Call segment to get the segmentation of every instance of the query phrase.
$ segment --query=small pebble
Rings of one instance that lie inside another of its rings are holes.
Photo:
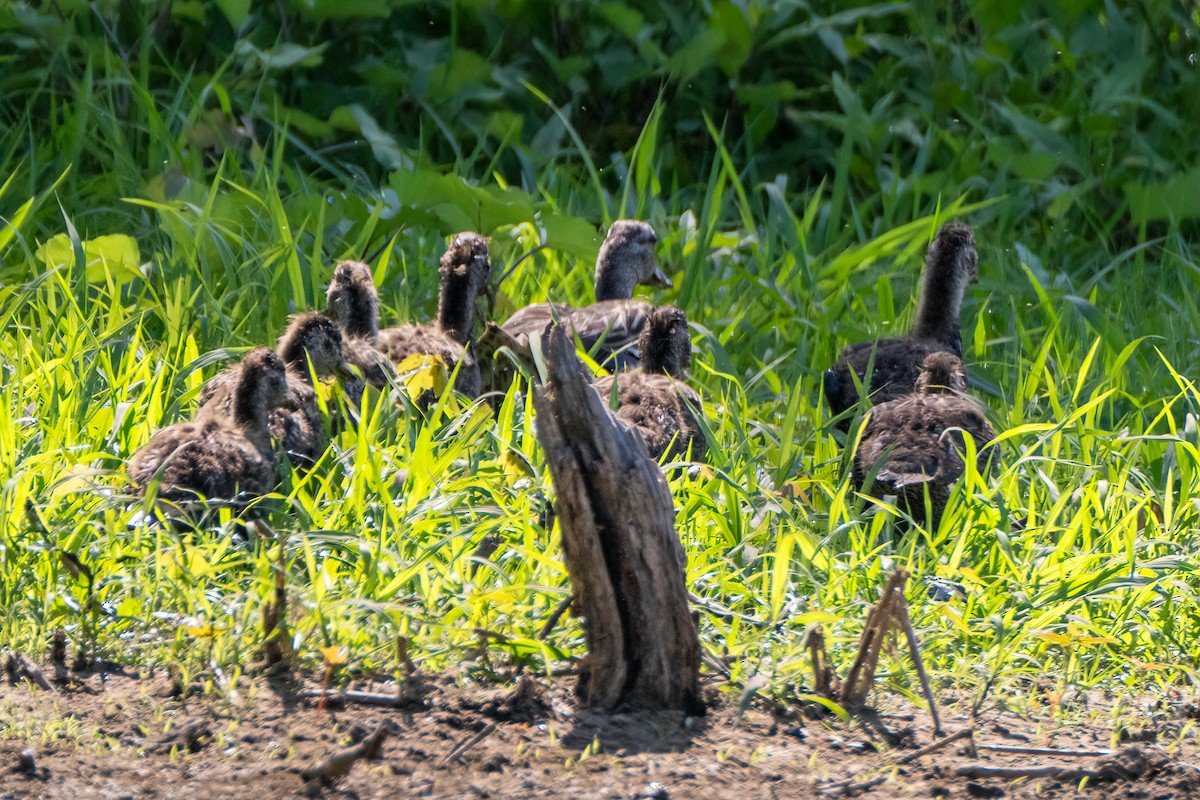
[[[36,751],[31,747],[25,747],[18,755],[18,767],[19,771],[30,774],[36,772]]]
[[[650,782],[635,796],[635,800],[669,800],[669,795],[666,789],[662,785],[657,782]]]

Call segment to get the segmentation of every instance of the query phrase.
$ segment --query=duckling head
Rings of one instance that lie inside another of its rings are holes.
[[[964,392],[968,389],[964,364],[960,358],[952,353],[944,351],[930,353],[925,359],[915,387],[918,393],[949,393]]]
[[[349,335],[373,338],[378,334],[379,302],[370,268],[362,262],[346,260],[337,265],[327,291],[327,313]]]
[[[964,285],[978,281],[978,257],[975,238],[971,227],[961,222],[949,222],[942,226],[926,254],[926,270],[949,278],[953,276]]]
[[[657,235],[649,224],[636,220],[623,219],[613,222],[598,255],[595,272],[596,297],[598,301],[631,298],[635,287],[640,283],[668,288],[673,284],[658,265],[656,255]]]
[[[681,380],[690,368],[691,345],[686,315],[681,309],[673,306],[661,306],[653,309],[648,315],[639,339],[639,349],[642,371],[649,373],[662,373]]]
[[[449,271],[461,275],[468,275],[481,282],[490,277],[490,264],[487,238],[472,232],[462,232],[454,236],[442,257],[440,263],[440,271],[443,276]]]
[[[295,317],[279,342],[277,352],[284,362],[300,370],[302,374],[307,374],[307,362],[311,362],[314,372],[320,376],[341,373],[345,368],[342,345],[343,341],[341,330],[330,318],[317,312],[306,312]]]
[[[235,393],[234,418],[239,423],[255,423],[265,427],[268,413],[271,409],[278,407],[293,409],[297,408],[297,400],[289,389],[285,362],[270,348],[260,347],[247,354],[242,361],[241,376]]]

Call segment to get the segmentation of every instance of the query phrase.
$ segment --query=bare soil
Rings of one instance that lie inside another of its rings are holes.
[[[446,675],[432,678],[401,708],[319,702],[304,695],[318,687],[278,678],[242,679],[232,692],[179,698],[164,676],[141,677],[121,671],[95,671],[47,691],[21,683],[0,687],[0,800],[43,798],[154,799],[277,798],[544,798],[654,800],[686,798],[729,800],[824,797],[1025,798],[1067,796],[1166,800],[1200,796],[1200,749],[1185,708],[1127,712],[1140,723],[1116,732],[1110,725],[1112,702],[1080,696],[1072,713],[1041,707],[1038,714],[993,708],[979,718],[974,736],[902,762],[934,740],[925,710],[886,700],[880,712],[844,723],[831,716],[817,718],[755,702],[739,715],[737,697],[707,685],[708,715],[690,719],[676,713],[601,714],[577,709],[570,677],[550,683],[526,679],[506,687],[462,685]],[[1066,776],[1017,779],[961,774],[976,767],[1024,769],[1047,766],[1077,771]],[[967,714],[950,699],[942,720],[948,734],[969,727]],[[998,752],[988,746],[1087,751],[1071,755]],[[353,761],[346,757],[356,744],[377,757]],[[396,687],[363,685],[356,689],[396,696]]]

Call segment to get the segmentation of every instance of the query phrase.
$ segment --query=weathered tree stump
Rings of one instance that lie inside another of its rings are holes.
[[[553,326],[545,349],[549,381],[534,390],[538,437],[548,457],[557,495],[555,503],[561,530],[565,561],[574,591],[576,613],[584,618],[588,652],[578,691],[584,705],[606,709],[621,707],[680,709],[693,714],[704,710],[699,688],[700,647],[696,627],[689,610],[682,564],[683,552],[674,525],[674,508],[666,482],[638,435],[627,429],[606,410],[560,326]]]

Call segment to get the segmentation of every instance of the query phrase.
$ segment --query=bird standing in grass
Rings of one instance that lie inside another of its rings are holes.
[[[337,325],[329,318],[317,312],[306,312],[295,317],[280,340],[276,351],[287,367],[289,389],[298,406],[294,411],[276,407],[269,412],[268,423],[270,432],[282,445],[296,467],[305,468],[311,466],[325,450],[327,444],[324,426],[312,377],[346,376],[346,364],[343,353],[343,337]],[[203,388],[200,397],[200,410],[215,408],[227,415],[231,413],[236,390],[243,366],[239,363],[217,374]]]
[[[639,369],[603,377],[593,384],[606,404],[612,400],[614,383],[616,387],[615,416],[640,432],[651,456],[657,460],[666,455],[672,459],[686,457],[690,449],[692,460],[703,461],[707,451],[707,442],[696,417],[702,407],[700,396],[684,383],[690,364],[691,347],[686,316],[683,311],[673,306],[664,306],[650,310],[639,338],[641,365]]]
[[[269,428],[269,414],[275,407],[295,408],[296,402],[289,388],[287,369],[282,359],[268,348],[257,348],[242,360],[232,395],[231,414],[214,405],[203,409],[194,421],[180,423],[158,430],[128,462],[128,473],[142,495],[158,476],[158,498],[175,502],[191,502],[202,498],[230,500],[260,496],[272,491],[278,482],[277,462]]]
[[[912,395],[877,405],[869,411],[854,461],[853,480],[861,490],[874,470],[874,483],[870,490],[875,496],[896,495],[914,518],[924,519],[928,492],[931,525],[937,525],[954,484],[964,472],[965,435],[970,435],[977,449],[976,466],[981,473],[987,471],[991,448],[984,449],[996,437],[982,406],[965,394],[967,383],[961,358],[944,350],[926,355]]]
[[[487,239],[475,233],[460,233],[454,237],[441,259],[438,315],[435,324],[410,324],[378,331],[378,349],[387,356],[393,365],[398,365],[411,355],[427,355],[439,357],[445,364],[449,374],[461,363],[455,385],[456,390],[473,399],[481,392],[481,379],[472,344],[476,297],[485,287],[490,277]]]
[[[912,330],[906,336],[850,345],[843,350],[834,366],[824,374],[824,392],[832,415],[837,417],[858,404],[860,383],[873,406],[910,394],[927,354],[945,352],[962,357],[960,310],[966,286],[978,279],[978,259],[973,232],[969,226],[955,222],[943,226],[927,251],[916,320]],[[849,429],[849,419],[843,419],[839,425],[844,431]]]
[[[522,346],[527,346],[529,337],[539,335],[556,317],[577,336],[585,349],[594,353],[596,361],[612,369],[635,368],[638,364],[637,342],[648,314],[655,307],[650,303],[631,299],[638,284],[671,287],[671,282],[658,266],[655,251],[657,236],[649,224],[634,220],[617,220],[611,226],[597,258],[595,273],[596,303],[578,308],[562,304],[540,303],[524,307],[513,314],[500,328]]]

